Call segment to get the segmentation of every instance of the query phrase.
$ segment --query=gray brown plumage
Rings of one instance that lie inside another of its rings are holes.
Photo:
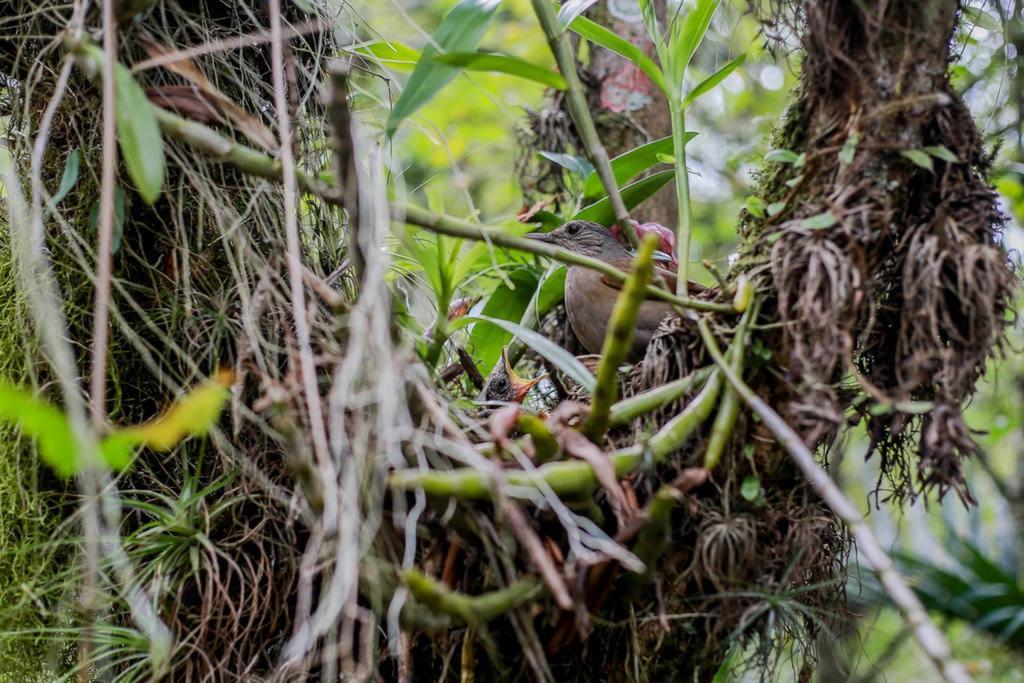
[[[570,325],[582,345],[591,353],[600,353],[615,303],[621,289],[621,283],[597,271],[581,266],[569,264],[565,286],[565,306]],[[525,237],[558,246],[576,253],[604,261],[626,272],[631,269],[632,255],[605,227],[589,221],[571,221],[548,233],[530,233]],[[646,348],[661,322],[666,316],[675,314],[672,305],[663,301],[649,298],[642,305],[637,318],[635,334],[629,360],[637,360],[642,357]],[[674,273],[656,267],[656,272],[664,281],[666,286],[674,290],[676,281]],[[691,292],[703,287],[690,283]]]

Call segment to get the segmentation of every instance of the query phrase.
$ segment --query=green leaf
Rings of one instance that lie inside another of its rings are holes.
[[[754,196],[748,196],[746,200],[745,207],[748,213],[757,218],[763,218],[765,214],[765,204],[761,198]]]
[[[800,227],[813,230],[829,228],[837,223],[837,219],[833,213],[829,210],[801,220]]]
[[[123,233],[126,213],[124,192],[119,185],[116,185],[114,196],[114,222],[112,228],[111,255],[115,254],[119,251],[123,238]],[[90,227],[93,232],[98,231],[100,203],[98,199],[93,205],[90,212]]]
[[[637,147],[622,154],[611,160],[611,166],[616,183],[621,187],[624,183],[648,170],[659,162],[658,155],[671,153],[673,148],[672,136],[667,136]],[[596,172],[592,172],[586,177],[583,190],[584,196],[589,199],[601,197],[606,193],[599,177]],[[685,142],[690,142],[698,133],[688,131],[685,136]]]
[[[620,194],[627,210],[631,210],[653,195],[673,178],[675,170],[667,170],[652,175],[637,181],[623,188]],[[571,220],[588,220],[610,227],[615,221],[615,215],[607,196],[579,210]]]
[[[564,286],[567,270],[564,265],[558,265],[544,276],[535,298],[538,315],[542,316],[564,300]]]
[[[715,73],[700,83],[687,94],[683,101],[683,105],[684,109],[690,106],[694,101],[714,88],[723,81],[734,71],[745,62],[746,54],[744,53],[725,65]]]
[[[514,56],[487,52],[456,52],[437,56],[434,61],[468,70],[505,73],[527,79],[558,90],[567,90],[567,84],[562,75],[550,69],[537,65]]]
[[[666,85],[664,76],[654,61],[628,40],[621,37],[604,27],[584,17],[580,16],[572,21],[568,28],[583,38],[599,46],[616,53],[630,61],[640,68],[661,90],[666,91]]]
[[[159,197],[165,175],[165,163],[162,136],[153,107],[129,69],[118,62],[115,66],[115,78],[116,122],[119,145],[129,175],[135,184],[137,192],[146,204],[153,205]]]
[[[368,57],[382,65],[400,71],[413,70],[421,55],[419,51],[401,42],[380,40],[372,42],[355,50],[358,54]]]
[[[594,168],[585,157],[563,153],[547,151],[538,151],[539,155],[575,174],[581,178],[585,178],[591,175],[596,175]]]
[[[501,284],[491,293],[482,311],[483,316],[515,322],[519,322],[534,296],[539,283],[535,272],[527,268],[518,268],[507,274],[507,279],[514,286],[510,288],[507,284]],[[469,335],[471,343],[470,350],[479,367],[486,373],[495,365],[500,356],[501,350],[513,336],[509,330],[493,325],[474,325]]]
[[[856,150],[860,140],[860,134],[856,131],[852,131],[848,136],[839,154],[839,160],[841,164],[846,165],[850,164],[854,158]]]
[[[962,10],[966,19],[971,23],[990,32],[997,33],[1002,33],[1003,29],[1002,22],[995,16],[980,8],[971,6],[964,6]]]
[[[951,163],[957,163],[960,161],[957,155],[944,146],[927,146],[923,148],[923,151],[935,158]]]
[[[929,171],[934,172],[933,163],[931,157],[922,150],[912,149],[914,150],[904,150],[900,152],[900,154],[911,161],[916,165]]]
[[[794,164],[799,158],[799,154],[791,150],[785,149],[775,149],[767,153],[763,159],[767,162],[773,162],[787,164]]]
[[[593,375],[570,353],[550,340],[535,331],[510,321],[478,315],[476,316],[465,316],[454,322],[452,328],[456,329],[472,322],[483,322],[499,326],[509,332],[583,387],[588,393],[592,393],[596,385],[596,381]]]
[[[750,502],[754,502],[759,498],[761,491],[761,483],[758,477],[752,476],[746,476],[741,485],[741,494],[744,499]]]
[[[651,0],[637,0],[641,14],[642,21],[651,41],[655,46],[659,46],[663,44],[661,29],[657,15],[657,9]]]
[[[81,155],[80,149],[76,148],[67,156],[61,180],[57,192],[53,195],[52,200],[55,205],[65,198],[77,182],[79,174]]]
[[[697,0],[697,6],[686,14],[681,27],[674,36],[669,47],[672,56],[673,72],[681,80],[692,57],[704,38],[714,14],[720,4],[720,0]]]
[[[423,50],[420,58],[402,93],[392,109],[386,124],[386,134],[391,138],[402,121],[431,99],[446,85],[454,79],[458,72],[455,67],[439,62],[434,58],[441,53],[473,51],[482,38],[501,0],[462,0],[449,11],[431,37],[431,41]]]
[[[40,454],[44,462],[52,468],[62,477],[69,477],[78,471],[80,465],[76,441],[69,422],[64,413],[43,399],[35,396],[31,392],[4,384],[0,384],[0,417],[18,425],[25,435],[37,440]]]
[[[564,29],[570,25],[574,20],[591,6],[597,2],[597,0],[567,0],[559,10],[557,16],[560,26]]]
[[[773,217],[778,214],[786,208],[786,202],[779,201],[771,203],[765,208],[766,212],[769,217]]]

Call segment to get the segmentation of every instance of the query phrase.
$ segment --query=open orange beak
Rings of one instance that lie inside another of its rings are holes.
[[[539,382],[547,377],[547,373],[543,373],[537,377],[532,379],[526,379],[519,376],[515,373],[509,361],[507,348],[502,348],[502,357],[505,370],[511,384],[513,393],[513,398],[515,402],[521,403],[532,388]]]

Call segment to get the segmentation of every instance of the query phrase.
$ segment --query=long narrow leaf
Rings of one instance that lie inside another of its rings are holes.
[[[565,90],[567,85],[563,77],[559,74],[551,70],[510,55],[481,52],[456,52],[437,56],[434,61],[467,70],[504,73],[516,76],[539,83],[558,90]]]
[[[627,209],[631,210],[647,199],[669,182],[674,176],[674,170],[667,170],[649,176],[629,185],[622,189],[621,195]],[[609,199],[606,197],[582,209],[573,216],[572,220],[588,220],[610,227],[615,221],[615,215]]]
[[[572,22],[592,5],[596,4],[597,0],[569,0],[562,5],[558,12],[558,19],[559,23],[563,29],[569,26]]]
[[[137,192],[147,204],[153,204],[159,196],[164,179],[165,165],[161,131],[152,105],[129,69],[117,62],[114,66],[116,123],[118,141],[129,175],[136,185]],[[82,47],[82,54],[100,71],[106,55],[97,45],[88,44]]]
[[[501,0],[462,0],[445,16],[432,36],[432,42],[424,48],[420,58],[402,93],[391,112],[386,125],[387,136],[392,136],[402,121],[431,99],[457,75],[458,71],[455,67],[439,62],[434,58],[441,52],[465,52],[474,50],[483,36]]]
[[[397,41],[381,41],[372,42],[355,49],[355,52],[366,57],[370,60],[395,70],[409,71],[414,69],[421,56],[420,51]]]
[[[714,88],[723,81],[734,71],[745,62],[746,54],[744,53],[739,56],[725,65],[715,73],[700,83],[689,92],[684,99],[683,104],[684,108],[689,107],[694,101]]]
[[[666,90],[665,79],[661,71],[654,61],[633,44],[604,27],[580,15],[569,25],[569,29],[591,42],[622,56],[635,64],[657,85],[664,91]]]
[[[61,180],[57,192],[53,195],[52,200],[54,204],[58,203],[71,191],[78,180],[81,156],[80,150],[76,147],[68,156],[66,160]]]
[[[677,42],[673,47],[673,67],[681,77],[696,50],[704,39],[713,16],[719,5],[721,0],[698,0],[697,6],[686,15],[679,33]]]
[[[458,320],[453,327],[460,327],[473,322],[481,322],[496,325],[512,334],[579,384],[589,393],[594,390],[596,383],[594,376],[570,353],[550,340],[535,331],[513,322],[481,315],[475,316],[466,316]]]
[[[646,171],[659,162],[658,155],[671,153],[673,145],[672,136],[666,136],[635,148],[620,155],[611,160],[611,166],[617,185],[621,186],[626,182]],[[583,191],[586,198],[596,198],[604,195],[604,188],[596,172],[592,171],[586,178]],[[685,137],[686,143],[696,136],[697,132],[687,132]]]
[[[501,283],[489,296],[482,312],[482,316],[516,322],[520,321],[535,293],[538,286],[537,274],[531,269],[525,268],[518,268],[508,274],[508,281],[513,287]],[[509,330],[493,325],[474,325],[470,333],[471,346],[470,350],[478,366],[485,372],[494,366],[500,356],[501,350],[509,341],[513,335]]]

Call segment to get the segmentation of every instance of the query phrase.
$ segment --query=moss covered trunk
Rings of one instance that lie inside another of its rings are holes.
[[[668,324],[629,378],[627,391],[637,393],[696,370],[711,378],[666,408],[613,429],[605,442],[579,445],[580,407],[565,401],[546,423],[575,436],[578,458],[641,443],[684,411],[685,442],[655,457],[636,447],[624,482],[600,483],[634,505],[639,524],[619,526],[595,473],[557,502],[510,465],[485,458],[508,444],[461,426],[411,350],[394,339],[383,269],[384,232],[361,203],[359,231],[326,201],[303,204],[303,257],[317,370],[313,390],[327,392],[334,462],[319,462],[313,420],[298,382],[300,349],[288,296],[282,194],[274,178],[257,177],[205,157],[187,144],[169,140],[169,188],[153,209],[140,204],[125,176],[125,222],[114,271],[111,423],[140,421],[220,364],[237,370],[231,414],[211,440],[191,442],[172,458],[146,454],[120,483],[127,505],[121,534],[145,589],[175,637],[176,649],[162,668],[152,672],[122,593],[111,593],[104,617],[119,640],[95,663],[123,674],[174,680],[326,677],[380,671],[390,680],[440,680],[460,669],[480,680],[711,680],[731,646],[749,645],[767,667],[794,642],[810,676],[817,635],[844,622],[848,535],[760,421],[728,400],[715,404],[721,385],[689,319]],[[984,176],[986,161],[974,123],[947,79],[958,2],[815,1],[774,6],[774,20],[797,14],[805,52],[800,85],[775,144],[798,154],[799,163],[770,165],[760,178],[759,195],[770,212],[741,216],[741,257],[732,273],[757,282],[757,304],[741,325],[732,315],[708,316],[721,338],[738,338],[733,365],[823,453],[845,421],[864,417],[894,494],[953,489],[967,500],[960,463],[974,450],[960,411],[1001,334],[1011,277],[997,236],[1002,220]],[[63,284],[73,344],[84,355],[89,346],[98,134],[99,90],[76,70],[50,136],[42,183],[56,189],[71,150],[82,149],[82,179],[46,221],[47,242]],[[123,25],[123,61],[141,61],[152,36],[177,47],[264,30],[263,6],[167,2]],[[50,14],[29,12],[22,42],[0,44],[14,79],[11,136],[16,163],[24,168],[64,54],[61,44],[32,38],[54,32]],[[311,127],[295,145],[301,167],[324,169],[324,111],[316,96],[333,40],[296,38],[287,52],[293,115]],[[231,100],[262,117],[267,111],[269,69],[264,48],[244,46],[230,60],[208,55],[195,61]],[[45,617],[72,640],[82,622],[69,607],[77,590],[74,560],[43,568],[17,607],[46,605]],[[620,65],[598,57],[591,64],[596,109],[634,106],[637,85]],[[403,490],[391,472],[406,466],[456,480],[446,495],[429,500],[422,489]],[[651,563],[640,576],[621,570],[630,558],[581,543],[580,528],[588,541],[615,539]],[[174,73],[143,70],[138,77],[157,98],[183,94]],[[359,295],[344,261],[346,235],[365,239]],[[259,147],[252,128],[221,116],[205,122],[227,136]],[[661,112],[642,113],[651,138],[668,130]],[[19,337],[17,316],[0,316],[2,342]],[[73,648],[58,646],[62,673],[73,666]],[[630,147],[638,140],[625,134],[610,146]],[[580,463],[569,460],[549,468],[554,475]],[[45,358],[32,364],[47,385]],[[472,479],[473,496],[454,490]],[[25,658],[26,671],[44,667]]]

